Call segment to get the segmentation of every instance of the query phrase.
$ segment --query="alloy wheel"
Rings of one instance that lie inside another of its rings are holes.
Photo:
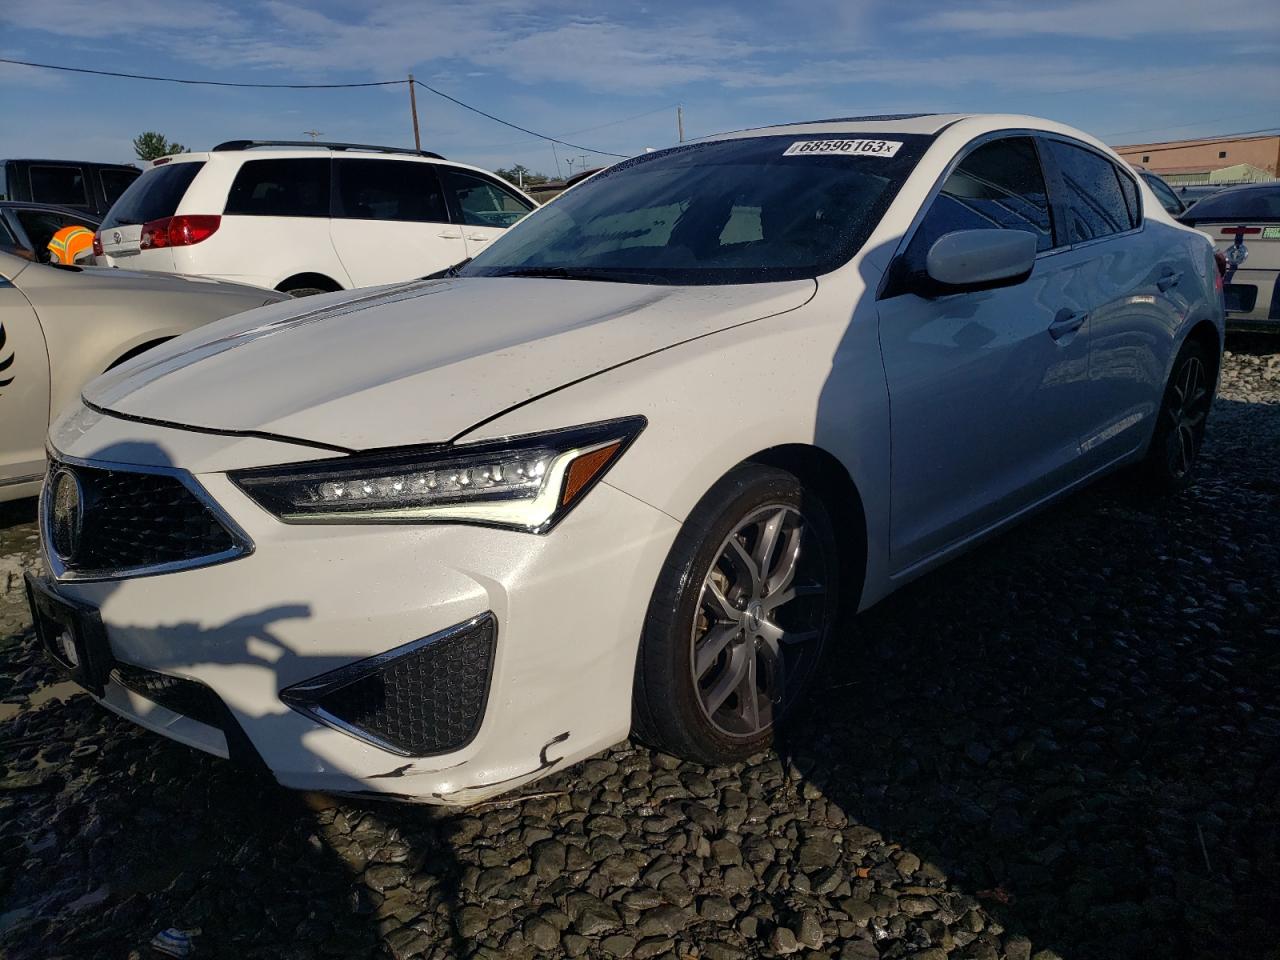
[[[1172,477],[1179,480],[1188,475],[1192,468],[1203,434],[1203,429],[1211,401],[1207,371],[1201,359],[1194,355],[1186,358],[1174,378],[1164,414],[1168,419],[1167,463]]]
[[[828,581],[827,560],[799,509],[785,504],[769,504],[753,510],[722,543],[717,558],[702,583],[692,634],[691,667],[701,711],[716,729],[733,737],[750,737],[770,728],[790,706],[819,659],[827,628],[828,609],[824,599]]]

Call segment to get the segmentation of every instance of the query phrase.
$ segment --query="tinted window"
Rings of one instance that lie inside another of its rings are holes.
[[[8,183],[7,164],[0,163],[0,200],[14,199],[8,195]]]
[[[1053,247],[1053,230],[1045,183],[1034,143],[1029,137],[994,140],[969,153],[947,179],[913,237],[906,255],[908,270],[923,270],[928,251],[937,239],[950,232],[971,229],[1014,229],[1033,233],[1037,239],[1037,250],[1044,251]]]
[[[330,162],[328,158],[252,160],[243,163],[230,189],[224,212],[228,214],[289,217],[328,217],[330,209]]]
[[[421,222],[449,222],[449,216],[435,171],[430,164],[418,162],[368,159],[340,159],[336,161],[339,205],[333,216],[345,218]]]
[[[72,225],[84,225],[80,219],[63,214],[26,209],[19,209],[16,213],[18,220],[27,236],[38,259],[42,262],[48,262],[50,258],[48,245],[54,234],[64,227]]]
[[[664,284],[719,284],[765,282],[819,276],[847,262],[863,244],[931,139],[917,135],[896,135],[897,147],[876,147],[877,152],[850,153],[822,151],[786,152],[797,141],[795,136],[760,136],[687,145],[634,158],[602,171],[527,216],[459,271],[464,275],[497,276],[538,272],[612,281]],[[836,143],[865,139],[857,133],[845,133]]]
[[[533,207],[510,191],[485,178],[452,168],[442,167],[440,173],[460,212],[463,224],[506,228],[518,221]]]
[[[31,199],[35,202],[75,206],[87,206],[88,200],[82,170],[79,166],[59,165],[32,165],[29,171],[31,187]]]
[[[142,171],[122,169],[103,169],[99,171],[101,187],[108,207],[115,202],[140,175]]]
[[[0,217],[0,246],[11,247],[18,247],[18,242],[2,215]]]
[[[1175,215],[1180,214],[1185,208],[1183,204],[1168,186],[1160,179],[1153,177],[1144,177],[1144,179],[1166,211]]]
[[[1251,220],[1280,219],[1280,185],[1224,191],[1201,199],[1189,213],[1189,217],[1198,220],[1218,220],[1246,222]]]
[[[1070,244],[1106,236],[1130,229],[1133,224],[1120,182],[1120,174],[1111,162],[1087,149],[1056,141],[1046,141],[1058,165],[1065,191],[1062,203],[1067,221],[1065,225]]]
[[[173,162],[146,170],[132,183],[112,206],[102,224],[103,229],[124,225],[141,224],[173,215],[188,187],[204,165],[203,161]]]
[[[1129,223],[1131,227],[1135,227],[1141,223],[1142,217],[1142,210],[1135,181],[1117,168],[1117,177],[1126,205],[1129,216]]]

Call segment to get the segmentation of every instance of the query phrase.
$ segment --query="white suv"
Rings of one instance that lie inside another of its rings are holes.
[[[242,140],[222,143],[209,152],[183,154],[158,160],[111,207],[94,242],[98,263],[131,269],[214,276],[302,295],[413,279],[445,268],[473,256],[538,204],[484,170],[448,161],[435,154],[364,145]]]

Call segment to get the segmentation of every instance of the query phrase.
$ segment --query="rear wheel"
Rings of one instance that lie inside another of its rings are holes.
[[[651,600],[638,659],[633,712],[637,736],[676,755],[707,763],[731,762],[758,752],[771,744],[776,729],[809,687],[835,621],[839,594],[839,567],[833,525],[826,507],[792,475],[773,467],[751,464],[733,470],[702,499],[678,536]]]
[[[1199,341],[1189,340],[1184,344],[1175,361],[1172,374],[1163,396],[1153,437],[1144,465],[1147,476],[1161,489],[1172,492],[1183,490],[1191,483],[1204,436],[1207,418],[1214,396],[1216,367],[1207,349]]]

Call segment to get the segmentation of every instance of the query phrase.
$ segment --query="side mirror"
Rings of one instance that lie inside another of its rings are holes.
[[[974,229],[951,232],[940,237],[929,250],[926,260],[926,271],[937,295],[994,288],[1015,285],[1027,279],[1034,266],[1037,250],[1037,237],[1028,231],[997,229]]]

